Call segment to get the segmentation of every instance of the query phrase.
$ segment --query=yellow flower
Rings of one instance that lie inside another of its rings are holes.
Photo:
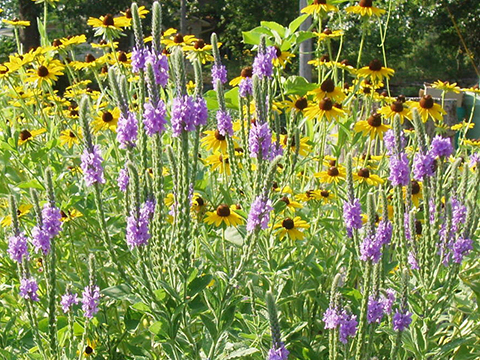
[[[370,116],[367,120],[360,121],[355,124],[354,128],[355,132],[362,132],[364,136],[370,136],[371,140],[378,136],[381,139],[383,139],[383,135],[387,130],[392,128],[388,125],[383,124],[381,114],[375,113]]]
[[[229,206],[225,204],[220,204],[217,208],[215,212],[207,212],[206,215],[205,222],[210,225],[215,224],[216,228],[220,226],[223,221],[226,226],[232,226],[236,227],[243,223],[243,219],[234,211],[238,208],[236,205]]]
[[[310,15],[322,13],[334,12],[338,11],[338,8],[332,5],[328,4],[327,5],[327,0],[313,0],[312,4],[302,9],[301,12]]]
[[[296,195],[295,198],[298,200],[306,202],[313,200],[321,200],[322,198],[321,190],[309,190],[301,194]]]
[[[428,118],[430,117],[434,120],[441,121],[443,120],[443,116],[446,115],[446,111],[438,104],[435,103],[431,95],[424,95],[419,102],[410,101],[406,103],[412,108],[416,108],[423,122],[427,122]]]
[[[193,35],[186,35],[184,36],[176,31],[175,29],[168,29],[164,34],[164,38],[160,41],[167,47],[165,48],[169,49],[172,47],[178,46],[182,47],[192,45],[199,40]]]
[[[41,128],[41,129],[29,131],[30,130],[24,130],[20,132],[19,137],[18,144],[19,146],[22,145],[28,141],[30,141],[41,134],[45,133],[46,131],[46,129],[45,128]]]
[[[131,24],[132,18],[132,13],[130,8],[128,8],[124,11],[126,12],[121,12],[122,16],[122,20],[124,19],[125,22],[129,24],[128,26],[132,25]],[[149,11],[144,7],[146,6],[139,6],[138,9],[138,14],[140,18],[145,18],[145,15],[149,13]]]
[[[456,131],[466,129],[471,129],[475,127],[475,123],[468,123],[464,121],[450,127],[450,129]]]
[[[73,220],[76,218],[81,217],[84,215],[79,211],[74,208],[71,209],[66,211],[65,213],[62,209],[61,212],[61,218],[60,220],[65,223]]]
[[[105,110],[99,113],[97,117],[95,117],[92,123],[93,132],[97,133],[101,131],[110,130],[116,132],[117,123],[120,116],[120,112],[119,108],[115,108],[111,111]]]
[[[480,147],[480,139],[463,139],[462,142],[465,145],[469,145],[475,147]]]
[[[315,177],[319,178],[320,182],[325,183],[332,183],[334,182],[338,184],[339,182],[344,180],[346,176],[346,172],[344,167],[339,165],[340,166],[331,166],[328,170],[319,172],[319,173],[314,174]]]
[[[366,183],[369,185],[373,186],[377,186],[384,183],[384,180],[377,175],[376,174],[372,174],[368,168],[360,168],[357,173],[353,173],[353,178],[354,180],[359,182],[360,183]]]
[[[290,137],[290,138],[286,135],[280,135],[280,143],[283,148],[286,148],[290,141],[290,146],[289,150],[293,153],[297,153],[297,147],[295,141],[295,137]],[[300,139],[300,144],[298,148],[298,155],[303,156],[307,156],[311,151],[311,147],[309,143],[310,139],[307,137],[303,137],[305,138]]]
[[[411,114],[410,110],[406,107],[404,105],[401,101],[396,101],[392,104],[383,106],[378,112],[380,114],[384,116],[385,118],[393,120],[393,119],[397,113],[400,117],[402,125],[403,123],[405,118],[411,120]]]
[[[203,212],[206,206],[206,202],[205,201],[199,194],[195,193],[192,201],[191,208],[193,211],[198,213]]]
[[[75,144],[79,144],[79,139],[83,138],[82,137],[82,133],[81,129],[78,125],[74,124],[71,129],[69,129],[61,131],[60,142],[61,145],[66,145],[70,148]]]
[[[106,57],[95,58],[95,56],[90,53],[88,53],[85,57],[85,61],[73,61],[69,64],[76,70],[80,70],[96,68],[101,66],[106,63],[105,62]]]
[[[295,201],[291,200],[286,196],[284,196],[279,200],[282,201],[286,204],[286,208],[294,212],[296,210],[294,209],[299,209],[303,207],[301,204]]]
[[[473,92],[475,94],[480,94],[480,89],[478,85],[478,84],[475,85],[469,88],[462,88],[461,91],[464,92]]]
[[[286,51],[281,51],[281,49],[277,46],[275,46],[276,52],[276,57],[272,59],[272,62],[275,67],[280,67],[284,68],[285,67],[287,63],[291,63],[291,59],[296,56],[294,54]]]
[[[245,67],[241,70],[241,75],[233,79],[229,82],[229,85],[234,86],[235,86],[239,85],[242,80],[247,78],[251,78],[253,75],[253,68],[251,66]]]
[[[198,59],[203,65],[208,61],[213,61],[214,57],[211,55],[212,49],[212,45],[206,44],[203,39],[199,39],[195,41],[194,40],[193,45],[187,45],[183,47],[183,51],[187,53],[187,58],[193,62]],[[221,46],[221,43],[218,43],[219,47]]]
[[[89,339],[87,341],[87,345],[84,350],[83,353],[83,354],[85,357],[89,357],[94,355],[94,351],[97,346],[97,343],[94,339],[93,341]]]
[[[207,151],[212,150],[215,152],[221,151],[220,152],[226,155],[227,151],[227,142],[225,136],[221,135],[218,130],[210,130],[203,132],[207,135],[201,139],[202,146],[203,146]]]
[[[328,77],[327,79],[323,81],[320,87],[308,92],[308,94],[313,94],[318,101],[320,101],[325,98],[329,98],[333,101],[339,102],[343,101],[346,96],[340,88],[335,86],[334,82]]]
[[[415,180],[411,180],[412,191],[412,202],[418,209],[419,207],[419,203],[422,198],[423,200],[423,183]],[[403,194],[404,198],[406,198],[407,188],[403,186]]]
[[[317,32],[313,32],[317,37],[319,42],[343,36],[344,34],[343,30],[335,30],[333,31],[328,28],[326,28],[323,32],[319,33]]]
[[[25,81],[28,82],[35,83],[40,88],[44,81],[49,84],[53,84],[58,78],[58,76],[63,75],[64,66],[59,60],[53,59],[40,59],[38,68],[32,69],[27,70],[27,77]]]
[[[220,174],[224,174],[231,175],[231,171],[229,161],[228,155],[226,155],[219,153],[215,153],[215,154],[208,156],[205,160],[206,165],[212,166],[211,167],[212,171],[218,170]]]
[[[2,22],[13,27],[26,27],[30,26],[30,21],[24,21],[16,19],[12,20],[10,20],[2,19]]]
[[[378,59],[375,59],[370,62],[369,66],[363,67],[357,71],[357,76],[360,77],[370,78],[373,82],[377,81],[381,82],[385,78],[389,78],[396,72],[392,69],[384,67]]]
[[[460,87],[457,86],[457,83],[451,83],[447,81],[443,82],[439,80],[438,80],[432,84],[431,87],[434,88],[442,90],[446,92],[450,92],[449,91],[456,93],[460,93]]]
[[[306,117],[310,119],[317,118],[320,120],[326,119],[329,123],[333,120],[338,120],[346,115],[344,110],[334,105],[331,99],[327,97],[322,100],[318,103],[313,103],[305,109],[304,113]]]
[[[348,13],[360,14],[362,16],[366,16],[370,17],[375,16],[379,17],[380,16],[387,11],[376,7],[372,6],[372,0],[360,0],[358,5],[348,7],[344,10]]]
[[[288,111],[294,110],[295,111],[299,112],[303,112],[308,105],[308,102],[306,97],[302,97],[297,95],[290,95],[289,98],[291,100],[285,100],[283,103],[284,108]]]
[[[23,205],[19,205],[17,211],[17,215],[18,219],[19,219],[29,213],[30,211],[33,207],[33,205],[29,204],[21,204]],[[0,223],[2,227],[6,227],[11,225],[12,223],[12,219],[11,215],[8,215],[4,217],[4,218]]]
[[[130,26],[130,21],[124,17],[114,17],[110,14],[105,15],[98,18],[90,17],[87,22],[87,24],[95,28],[95,36],[110,35],[113,37],[117,37],[120,35],[122,28]]]
[[[308,229],[310,226],[306,221],[297,216],[293,219],[289,218],[286,218],[280,222],[274,225],[274,229],[281,229],[277,232],[282,240],[286,234],[292,241],[298,240],[302,240],[305,236],[303,232],[298,229]]]
[[[80,35],[72,36],[65,37],[57,40],[60,42],[59,47],[65,48],[71,46],[78,45],[86,43],[86,36],[83,34]]]

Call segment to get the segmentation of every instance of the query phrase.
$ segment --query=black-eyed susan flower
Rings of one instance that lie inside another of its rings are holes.
[[[317,32],[313,32],[314,35],[316,35],[319,42],[340,37],[344,34],[343,30],[336,30],[332,31],[331,29],[327,28],[322,32],[321,33]]]
[[[117,124],[120,117],[120,112],[119,108],[115,108],[112,110],[105,110],[99,113],[94,119],[92,123],[93,132],[97,133],[101,131],[110,130],[114,132],[116,131]]]
[[[231,175],[231,170],[228,155],[219,153],[215,153],[215,154],[208,156],[205,160],[205,164],[210,166],[212,171],[217,171],[221,174]]]
[[[215,212],[207,212],[206,215],[205,222],[210,225],[214,224],[217,228],[220,226],[223,221],[226,226],[232,226],[236,227],[243,223],[243,219],[236,213],[237,207],[236,205],[229,206],[225,204],[220,204],[217,208]]]
[[[205,212],[204,211],[206,207],[206,203],[205,199],[201,196],[199,194],[195,193],[193,197],[193,199],[191,203],[191,208],[194,212],[199,213]]]
[[[26,27],[30,26],[30,21],[15,19],[12,20],[2,19],[2,22],[13,27]]]
[[[166,49],[170,49],[172,47],[179,46],[181,47],[193,45],[198,39],[193,35],[183,35],[175,29],[169,29],[165,31],[162,41],[161,41],[166,47]]]
[[[74,208],[64,211],[65,210],[61,210],[61,218],[60,220],[65,223],[71,221],[75,219],[75,218],[82,217],[83,215],[81,212]]]
[[[64,66],[59,60],[53,59],[41,59],[38,66],[33,69],[29,69],[27,72],[27,77],[25,81],[28,82],[35,83],[39,88],[44,82],[50,84],[58,80],[58,76],[63,75]]]
[[[316,14],[317,15],[321,13],[325,14],[325,13],[338,11],[338,8],[333,5],[327,3],[327,0],[313,0],[312,4],[305,7],[301,10],[301,12],[307,14],[312,15]]]
[[[274,229],[279,229],[277,233],[282,240],[286,235],[293,241],[298,240],[303,240],[305,236],[303,232],[299,229],[308,229],[310,226],[306,221],[297,216],[293,219],[289,218],[286,218],[278,223],[274,225]]]
[[[218,130],[208,130],[204,132],[207,135],[201,139],[201,144],[207,151],[212,150],[215,152],[221,151],[220,152],[226,155],[227,151],[227,144],[226,137],[220,134]]]
[[[419,207],[419,203],[422,198],[423,200],[423,183],[412,179],[411,184],[411,196],[412,202],[418,209]],[[403,187],[404,193],[404,197],[406,197],[406,187]]]
[[[295,139],[295,137],[291,136],[290,137],[286,135],[280,135],[280,142],[281,146],[285,149],[288,145],[290,149],[287,149],[293,153],[297,153],[297,151],[300,156],[307,156],[311,151],[311,145],[309,144],[310,140],[308,137],[305,137],[300,139],[300,143],[297,150],[297,145]]]
[[[132,13],[130,8],[127,8],[124,12],[120,12],[122,15],[123,16],[119,18],[124,18],[125,20],[125,22],[129,24],[128,26],[132,25],[131,24],[132,18]],[[146,6],[139,6],[138,9],[138,14],[140,18],[145,18],[146,16],[149,12],[145,7]]]
[[[60,144],[63,145],[67,145],[69,149],[70,148],[75,144],[79,144],[80,140],[82,137],[82,133],[81,129],[78,125],[74,124],[71,129],[69,129],[61,131],[60,140]]]
[[[320,190],[319,191],[321,198],[319,199],[323,204],[327,204],[332,202],[335,198],[335,194],[328,190],[324,190]]]
[[[370,169],[363,167],[365,168],[360,168],[358,171],[353,173],[353,179],[358,182],[361,183],[366,183],[369,185],[373,186],[377,186],[384,183],[383,179],[377,175],[370,172]]]
[[[115,17],[111,14],[108,14],[99,18],[90,17],[86,23],[91,26],[95,29],[95,36],[101,36],[105,35],[108,37],[118,37],[122,30],[122,28],[130,26],[130,21],[124,17]]]
[[[375,59],[370,62],[369,66],[363,67],[356,72],[358,77],[370,78],[374,82],[381,82],[385,78],[390,78],[396,72],[392,69],[384,67],[379,59]]]
[[[379,17],[380,16],[387,11],[373,6],[373,0],[360,0],[358,4],[358,5],[348,7],[345,9],[347,13],[352,13],[359,14],[362,16],[366,16],[370,17],[375,16]]]
[[[303,112],[308,105],[308,101],[306,97],[295,95],[290,95],[288,100],[286,100],[282,103],[284,103],[284,108],[288,111],[292,111]]]
[[[375,113],[366,119],[368,120],[359,121],[355,124],[354,129],[357,132],[362,132],[364,136],[368,136],[372,139],[376,137],[383,139],[383,135],[387,130],[392,128],[388,125],[383,124],[381,114]]]
[[[229,82],[229,85],[234,86],[235,86],[239,85],[242,80],[247,79],[251,79],[253,75],[253,68],[250,66],[249,66],[242,68],[240,76],[236,77]]]
[[[396,115],[400,116],[401,123],[403,124],[405,118],[411,120],[411,113],[409,109],[400,101],[396,101],[390,105],[386,105],[381,108],[378,112],[380,114],[384,116],[385,118],[393,120]]]
[[[303,193],[299,194],[296,195],[295,198],[300,201],[307,202],[313,200],[320,200],[322,199],[321,190],[308,190]]]
[[[57,40],[56,44],[51,44],[58,47],[65,48],[86,43],[86,36],[83,34],[79,35],[68,36],[60,39],[55,39]]]
[[[439,80],[437,80],[430,86],[433,88],[435,88],[441,90],[445,92],[449,92],[460,93],[461,90],[459,86],[457,86],[457,83],[451,83],[448,81],[443,82]]]
[[[293,200],[286,196],[284,196],[279,200],[286,204],[286,208],[292,211],[294,211],[303,207],[301,204]]]
[[[313,175],[318,178],[320,182],[325,183],[337,183],[337,184],[342,181],[345,180],[346,175],[346,171],[344,167],[339,165],[337,166],[332,166],[326,170],[315,174]]]
[[[336,87],[332,79],[328,78],[322,82],[320,87],[307,93],[309,94],[313,94],[318,101],[320,101],[325,98],[329,98],[333,101],[337,102],[341,102],[346,96],[340,87]]]
[[[304,113],[307,118],[312,119],[316,118],[319,120],[327,120],[329,123],[333,120],[338,120],[345,116],[345,111],[335,106],[330,98],[325,98],[318,103],[313,103],[305,109]]]
[[[203,39],[196,39],[192,45],[187,45],[183,47],[183,51],[187,53],[186,57],[193,62],[199,60],[203,65],[214,60],[212,53],[212,45],[208,44],[207,45]],[[222,44],[218,43],[219,48]]]
[[[87,339],[87,344],[84,349],[83,352],[83,356],[87,357],[94,356],[94,353],[97,346],[97,342],[94,340]]]
[[[30,212],[30,211],[33,207],[33,205],[31,204],[22,204],[18,206],[17,211],[17,218],[19,219],[23,217]],[[3,227],[11,226],[12,222],[12,218],[11,215],[6,215],[2,220],[0,224]]]
[[[474,147],[480,147],[480,139],[462,139],[462,144],[467,145]]]
[[[462,121],[463,122],[461,122],[450,127],[451,130],[456,131],[471,129],[475,127],[475,123]]]
[[[409,101],[407,103],[410,108],[416,108],[423,122],[427,122],[428,119],[431,118],[434,120],[441,121],[443,120],[443,116],[446,115],[446,111],[438,104],[437,105],[431,95],[423,95],[419,102]]]
[[[40,128],[42,129],[32,130],[22,130],[19,135],[18,144],[19,146],[24,144],[28,141],[31,141],[36,137],[46,132],[46,128]]]
[[[282,51],[280,47],[276,46],[275,47],[276,53],[276,57],[272,58],[272,62],[275,67],[279,67],[283,68],[288,64],[286,63],[291,63],[291,59],[296,56],[294,54],[287,51]]]

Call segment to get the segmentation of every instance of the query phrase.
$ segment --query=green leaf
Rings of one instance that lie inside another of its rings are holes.
[[[238,96],[239,91],[239,87],[235,87],[225,93],[225,99],[227,108],[238,110],[239,108],[239,94]]]
[[[285,28],[281,25],[276,22],[270,21],[261,21],[261,26],[268,28],[277,32],[280,37],[284,38],[285,36]]]
[[[233,352],[228,355],[225,359],[235,359],[243,357],[259,352],[259,350],[255,348],[248,348],[244,349],[240,349]]]
[[[201,276],[194,279],[190,282],[188,286],[188,290],[187,294],[192,298],[193,297],[205,289],[207,286],[212,280],[212,275],[208,274],[207,275]]]
[[[217,99],[216,92],[213,90],[209,90],[206,94],[205,92],[204,98],[206,102],[208,110],[217,110],[219,107]]]
[[[309,38],[314,38],[315,36],[316,35],[311,32],[301,31],[302,32],[298,32],[296,38],[296,44],[299,44],[306,40],[311,39]]]
[[[255,45],[259,45],[262,34],[271,37],[273,36],[272,32],[268,29],[260,26],[260,27],[255,28],[247,32],[242,32],[243,40],[245,44]],[[268,42],[267,40],[267,45],[269,45]]]
[[[318,86],[316,84],[310,83],[303,77],[299,76],[291,76],[285,81],[284,85],[285,91],[285,95],[293,95],[304,96],[307,92],[313,90]]]
[[[225,239],[230,242],[234,244],[239,246],[243,246],[244,240],[244,235],[235,227],[228,227],[225,231]]]
[[[294,33],[300,26],[308,17],[310,15],[306,14],[300,16],[294,20],[289,24],[289,29],[291,33]]]
[[[100,292],[104,295],[117,300],[122,300],[128,295],[131,293],[131,288],[126,284],[121,284],[116,286],[115,286],[104,289]]]
[[[18,184],[18,187],[22,189],[26,189],[33,188],[41,190],[45,189],[43,188],[45,187],[41,184],[40,184],[38,180],[34,179],[32,180]]]

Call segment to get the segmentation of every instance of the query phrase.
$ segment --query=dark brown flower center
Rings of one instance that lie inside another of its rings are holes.
[[[360,0],[359,5],[359,6],[364,7],[372,7],[372,5],[373,1],[371,0]]]
[[[404,103],[406,102],[406,98],[405,95],[398,95],[397,97],[397,101],[402,102],[400,103]]]
[[[332,92],[335,90],[335,86],[333,81],[329,78],[328,77],[321,85],[321,90],[328,93]]]
[[[203,199],[204,198],[202,198],[199,196],[198,196],[195,201],[196,201],[197,205],[200,207],[204,205],[205,203]]]
[[[303,111],[308,105],[307,99],[304,97],[300,97],[302,98],[297,99],[294,106],[295,106],[295,108],[301,111]]]
[[[78,116],[79,114],[78,110],[74,109],[71,109],[70,112],[70,116],[75,117],[73,116]]]
[[[103,20],[103,25],[106,26],[114,26],[114,20],[113,15],[109,14],[106,14]]]
[[[320,109],[326,111],[332,110],[333,106],[333,104],[330,98],[324,98],[321,102],[320,100],[319,107]]]
[[[378,127],[382,125],[381,116],[380,114],[376,113],[374,114],[372,114],[367,120],[368,124],[373,127]]]
[[[426,95],[422,97],[419,102],[420,106],[425,109],[429,109],[433,108],[434,104],[434,101],[431,95]]]
[[[216,131],[215,129],[215,133],[214,135],[216,139],[220,141],[224,141],[225,139],[225,135],[224,137],[221,133],[220,135],[218,128]]]
[[[321,194],[322,197],[327,198],[328,198],[330,194],[329,191],[325,190],[322,190],[320,194]]]
[[[419,193],[420,191],[420,186],[418,182],[414,180],[413,179],[411,183],[412,189],[412,195],[415,195]]]
[[[52,44],[54,47],[58,47],[62,45],[62,41],[59,39],[55,39],[52,43]]]
[[[280,48],[281,47],[275,46],[273,46],[275,47],[276,55],[277,58],[280,58],[282,54],[282,52]]]
[[[282,201],[288,205],[290,204],[290,202],[288,198],[288,197],[285,196],[281,198],[281,202]]]
[[[45,77],[49,75],[49,71],[48,68],[42,65],[43,66],[40,66],[37,70],[37,75],[40,77]]]
[[[339,171],[337,167],[333,166],[329,168],[327,172],[329,176],[335,177],[339,175]]]
[[[358,172],[358,176],[365,178],[369,178],[370,176],[370,174],[369,169],[365,168],[361,168]]]
[[[108,112],[110,111],[105,111],[104,113],[103,111],[102,117],[102,121],[106,123],[107,123],[111,122],[114,118],[112,114],[112,113]]]
[[[336,166],[336,160],[330,160],[329,163],[330,166]]]
[[[103,66],[101,69],[101,73],[103,74],[107,74],[108,72],[108,68],[107,66]]]
[[[86,346],[85,350],[85,354],[86,354],[88,355],[93,353],[93,348],[90,346]]]
[[[89,53],[89,55],[88,53],[85,57],[85,62],[88,63],[94,62],[97,59],[93,56],[95,55],[93,55]]]
[[[227,164],[229,164],[229,159],[227,158],[225,158],[221,155],[220,154],[218,158],[219,162]]]
[[[27,130],[24,130],[20,132],[20,139],[23,141],[25,141],[31,138],[32,138],[32,134]]]
[[[197,39],[199,40],[195,41],[194,46],[195,49],[203,49],[205,46],[205,41],[202,39]]]
[[[329,62],[330,60],[330,58],[328,54],[324,54],[320,59],[320,62]]]
[[[68,216],[63,210],[59,211],[61,212],[61,217],[63,218],[67,218]]]
[[[375,59],[371,61],[369,65],[369,69],[372,71],[380,71],[382,68],[382,63],[377,59]]]
[[[313,3],[314,5],[325,4],[327,3],[326,0],[314,0]]]
[[[132,13],[130,8],[127,8],[125,12],[125,17],[128,19],[132,19]]]
[[[388,97],[388,92],[387,91],[383,91],[379,94],[383,97]]]
[[[341,61],[341,64],[345,66],[350,66],[350,63],[348,59],[345,59]]]
[[[253,75],[253,68],[249,66],[242,69],[241,73],[241,77],[246,78],[251,78]]]
[[[175,42],[173,43],[179,44],[184,42],[184,39],[182,34],[178,33],[174,36],[173,41]]]
[[[122,51],[120,51],[118,55],[118,60],[121,62],[127,62],[128,60],[126,53]]]
[[[294,221],[290,218],[286,218],[288,219],[283,220],[282,225],[285,229],[289,230],[294,228]]]
[[[323,34],[327,35],[331,35],[333,33],[329,28],[325,28],[325,31],[324,29]]]
[[[76,136],[71,130],[69,133],[69,137],[74,138],[76,138]]]
[[[415,231],[417,235],[421,235],[422,233],[422,224],[419,220],[415,220]]]
[[[228,217],[231,213],[229,206],[225,204],[223,204],[218,206],[216,212],[218,216],[223,217]]]
[[[401,113],[403,111],[404,107],[403,108],[403,103],[399,101],[395,101],[390,107],[392,111],[396,112],[397,113]]]
[[[106,40],[104,39],[103,39],[99,41],[99,44],[102,45],[107,45],[108,44]]]

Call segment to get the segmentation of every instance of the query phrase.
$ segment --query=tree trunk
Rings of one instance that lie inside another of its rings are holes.
[[[302,42],[299,47],[299,75],[310,81],[312,80],[312,68],[308,63],[312,58],[311,51],[312,53],[312,39],[309,39]],[[312,22],[312,18],[310,16],[301,24],[300,29],[302,31],[306,31],[310,27]],[[299,0],[299,12],[303,8],[307,6],[307,0]]]
[[[20,20],[30,21],[30,26],[25,28],[21,28],[19,32],[20,41],[23,47],[23,52],[28,52],[30,49],[38,47],[40,44],[40,37],[38,29],[37,20],[38,15],[39,17],[39,10],[40,6],[36,4],[31,0],[19,0],[19,14]]]

